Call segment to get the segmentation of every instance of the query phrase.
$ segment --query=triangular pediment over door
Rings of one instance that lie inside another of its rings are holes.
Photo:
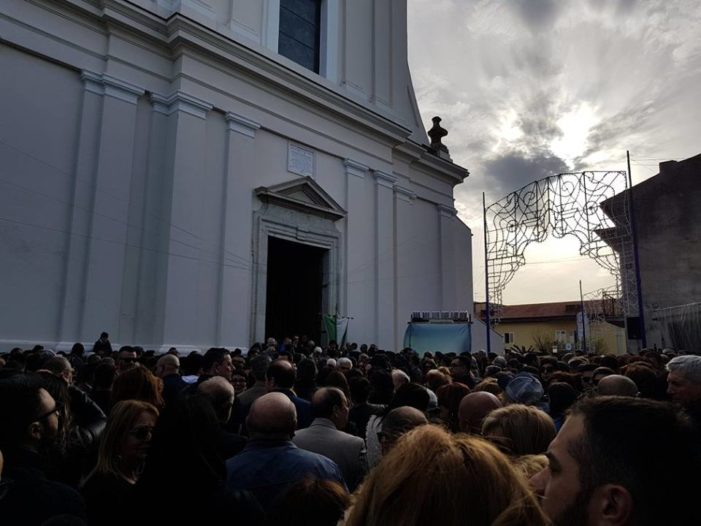
[[[268,187],[259,187],[255,189],[255,193],[261,201],[330,219],[334,221],[344,218],[347,213],[323,188],[310,177],[303,177]]]

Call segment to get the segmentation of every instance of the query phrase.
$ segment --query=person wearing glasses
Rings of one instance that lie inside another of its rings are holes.
[[[87,507],[88,523],[101,525],[124,524],[129,520],[134,485],[139,478],[150,446],[153,430],[159,415],[158,409],[152,404],[135,400],[125,400],[117,403],[112,409],[100,442],[96,467],[87,479],[82,488]]]
[[[0,521],[4,526],[23,525],[39,525],[55,515],[67,515],[81,518],[85,515],[84,503],[79,493],[69,486],[50,479],[47,474],[47,467],[54,459],[50,458],[59,435],[62,407],[41,385],[41,379],[32,375],[17,374],[0,380],[0,449],[5,457],[3,477],[3,497],[0,501]]]

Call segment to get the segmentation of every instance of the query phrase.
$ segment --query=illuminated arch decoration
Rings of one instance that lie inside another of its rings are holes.
[[[518,269],[526,263],[524,254],[529,243],[546,241],[549,234],[559,239],[571,234],[580,241],[579,254],[589,256],[614,276],[617,297],[622,299],[623,309],[627,314],[637,311],[636,285],[626,286],[621,283],[621,276],[635,275],[630,272],[621,272],[621,267],[634,264],[630,249],[631,227],[628,199],[609,200],[629,187],[627,175],[625,171],[586,171],[577,173],[563,173],[533,182],[495,202],[485,209],[487,274],[489,282],[490,310],[493,314],[494,322],[498,322],[503,291]]]

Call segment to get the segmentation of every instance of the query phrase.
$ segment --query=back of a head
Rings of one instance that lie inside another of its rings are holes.
[[[548,388],[548,395],[550,402],[550,415],[557,416],[563,415],[568,408],[578,399],[578,393],[570,384],[563,382],[553,382]]]
[[[107,362],[100,362],[95,368],[93,380],[93,387],[98,390],[110,390],[114,382],[116,375],[116,368],[114,364]]]
[[[112,403],[114,404],[122,400],[127,400],[131,399],[144,401],[152,404],[159,408],[163,406],[163,400],[162,396],[163,384],[162,380],[156,376],[143,366],[136,366],[117,376],[113,383],[112,394]]]
[[[315,382],[318,371],[316,364],[313,359],[305,358],[298,363],[297,368],[297,382],[303,383],[305,385],[311,385]]]
[[[701,524],[697,503],[697,487],[687,481],[695,480],[701,470],[701,457],[698,446],[698,436],[687,418],[679,409],[668,403],[639,398],[608,396],[583,399],[571,409],[570,415],[583,417],[585,431],[579,442],[571,448],[580,469],[579,479],[584,488],[594,489],[605,484],[617,484],[626,488],[631,494],[634,504],[632,524],[646,526],[665,524]]]
[[[623,374],[635,383],[641,396],[647,398],[660,399],[665,397],[664,392],[665,383],[663,376],[659,373],[650,365],[646,362],[633,362],[622,369]]]
[[[336,526],[350,503],[350,497],[346,489],[336,482],[307,478],[289,487],[274,503],[272,510],[268,513],[265,524],[269,526]]]
[[[285,439],[291,439],[297,424],[296,408],[290,399],[283,393],[272,392],[262,396],[254,401],[249,412],[246,422],[247,428],[251,437],[277,437]]]
[[[405,435],[370,474],[356,496],[356,501],[348,516],[346,526],[383,526],[387,524],[401,524],[405,526],[416,526],[435,523],[449,525],[468,524],[480,526],[515,524],[542,525],[546,521],[526,483],[514,470],[505,456],[488,443],[478,438],[461,435],[452,435],[437,426],[426,425],[417,428]]]
[[[353,403],[358,404],[362,404],[367,403],[370,392],[370,381],[366,378],[361,376],[349,379],[349,387]]]
[[[324,418],[331,419],[335,408],[343,405],[343,402],[346,397],[340,389],[336,387],[325,387],[317,390],[312,397],[311,406],[312,414],[313,418]]]
[[[256,381],[265,381],[268,368],[270,364],[270,359],[267,355],[260,354],[253,357],[250,362],[251,373]]]
[[[233,385],[227,380],[220,376],[214,376],[200,383],[197,387],[197,392],[209,400],[214,408],[220,421],[227,422],[231,414],[231,410],[235,397],[235,391]]]
[[[396,408],[396,407],[407,406],[413,407],[425,413],[428,407],[430,401],[430,397],[426,389],[421,385],[414,383],[408,383],[399,387],[395,393],[389,406],[389,410]]]
[[[478,391],[467,394],[462,400],[459,407],[458,416],[460,430],[465,433],[476,434],[481,434],[482,422],[487,415],[494,410],[502,407],[501,401],[492,393],[484,391]]]
[[[64,357],[60,356],[56,356],[49,359],[44,363],[43,368],[48,370],[55,375],[59,375],[64,372],[71,369],[72,367],[69,361]]]
[[[554,423],[550,416],[544,412],[533,407],[520,404],[511,404],[490,413],[484,420],[482,428],[482,435],[507,453],[515,456],[545,453],[551,441],[555,438],[557,431]]]
[[[428,421],[424,413],[412,407],[404,406],[393,409],[389,412],[382,421],[382,432],[387,435],[395,439],[413,429],[419,426],[428,424]]]
[[[612,374],[601,379],[597,385],[597,393],[602,396],[623,396],[634,397],[638,395],[638,388],[635,382],[631,378],[622,375]]]
[[[439,405],[446,408],[450,411],[451,415],[457,418],[458,409],[461,401],[465,396],[471,392],[470,388],[464,384],[458,382],[454,382],[440,387],[436,393]]]
[[[277,388],[284,389],[291,389],[294,385],[296,378],[296,373],[294,368],[289,361],[279,359],[272,362],[269,366],[267,372],[267,379],[272,380]]]
[[[330,387],[335,387],[341,390],[346,396],[348,399],[350,396],[350,390],[347,378],[342,372],[335,370],[329,373],[326,377],[324,382],[325,386]]]
[[[175,490],[200,495],[204,492],[212,491],[222,483],[226,473],[223,459],[218,455],[219,421],[210,401],[201,395],[197,395],[178,397],[174,403],[168,405],[162,412],[155,429],[152,444],[144,473],[139,482],[146,494],[152,491],[161,491],[169,493]]]

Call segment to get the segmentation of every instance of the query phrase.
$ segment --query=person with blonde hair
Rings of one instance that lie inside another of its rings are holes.
[[[89,524],[123,524],[128,521],[133,486],[141,474],[159,413],[158,409],[150,403],[134,400],[125,400],[117,403],[112,409],[100,441],[96,467],[88,477],[82,488],[82,493],[86,503]]]
[[[534,455],[543,454],[557,433],[555,425],[551,417],[544,412],[534,407],[520,404],[512,404],[493,411],[487,415],[482,424],[482,436],[494,444],[504,452],[514,457],[525,455]]]
[[[403,436],[369,476],[356,494],[355,503],[348,513],[344,526],[416,526],[429,524],[483,526],[536,526],[548,524],[526,482],[512,467],[507,457],[489,443],[479,438],[466,435],[452,435],[438,426],[426,425],[417,428]]]

